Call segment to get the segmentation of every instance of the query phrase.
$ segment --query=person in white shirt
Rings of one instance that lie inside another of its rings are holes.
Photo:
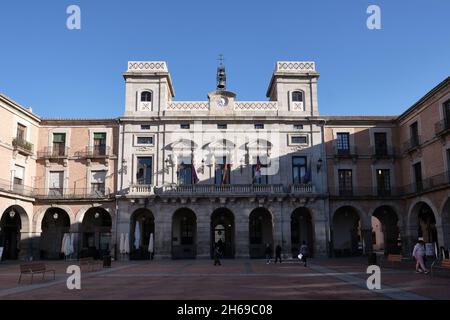
[[[416,261],[416,272],[419,273],[425,273],[425,274],[429,273],[429,271],[426,267],[424,262],[425,250],[425,246],[423,241],[419,240],[417,244],[414,247],[413,252],[412,254]]]

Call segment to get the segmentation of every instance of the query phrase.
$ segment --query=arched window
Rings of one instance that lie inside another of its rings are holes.
[[[152,100],[152,93],[148,91],[143,91],[141,94],[141,102],[151,102]]]
[[[303,92],[301,91],[295,91],[293,92],[292,93],[292,101],[295,102],[303,102]]]

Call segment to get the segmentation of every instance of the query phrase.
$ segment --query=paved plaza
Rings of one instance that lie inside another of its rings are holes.
[[[43,282],[39,274],[31,285],[28,276],[24,276],[22,283],[18,285],[19,263],[1,262],[0,267],[0,300],[18,300],[22,299],[45,300],[61,299],[66,300],[81,299],[85,300],[108,299],[130,299],[211,300],[244,300],[253,299],[257,300],[328,299],[412,299],[416,300],[441,299],[450,299],[450,278],[438,277],[415,273],[413,269],[402,269],[382,268],[381,276],[382,290],[371,291],[366,288],[366,275],[367,259],[361,258],[342,258],[338,259],[313,259],[307,269],[297,261],[288,260],[280,264],[267,264],[262,260],[222,260],[222,266],[213,266],[212,260],[170,260],[148,261],[113,262],[112,268],[82,273],[81,290],[68,290],[66,284],[67,277],[66,268],[72,263],[59,261],[47,262],[48,267],[56,269],[56,279],[49,273]]]

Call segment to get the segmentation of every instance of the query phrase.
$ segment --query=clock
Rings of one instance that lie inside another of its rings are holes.
[[[223,97],[219,97],[221,98],[218,98],[217,102],[217,106],[222,107],[226,106],[227,102],[227,99]]]

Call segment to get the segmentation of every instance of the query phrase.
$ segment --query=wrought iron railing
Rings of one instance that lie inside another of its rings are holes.
[[[8,180],[2,179],[0,179],[0,191],[11,193],[15,194],[29,197],[33,197],[34,193],[34,189],[32,187],[20,184],[14,183]]]
[[[34,189],[34,197],[38,199],[63,199],[67,200],[74,199],[101,199],[110,198],[114,196],[114,195],[109,188],[94,188],[96,189],[90,188],[52,188],[48,189]]]
[[[27,154],[33,154],[34,145],[24,139],[16,137],[12,140],[12,144],[15,149],[19,151],[25,152]]]
[[[112,156],[111,149],[109,146],[101,145],[97,145],[99,146],[90,146],[86,147],[86,149],[82,151],[77,151],[75,154],[76,157],[85,158],[104,158]]]
[[[444,120],[441,120],[436,123],[435,124],[435,131],[436,135],[440,135],[446,132],[450,129],[450,120],[442,119]]]
[[[420,146],[422,139],[420,135],[413,137],[403,143],[403,150],[406,152],[412,151]]]
[[[58,147],[56,148],[52,146],[48,146],[50,147],[45,147],[42,151],[38,151],[37,153],[37,157],[42,159],[63,158],[67,158],[69,154],[69,148],[67,147]]]

